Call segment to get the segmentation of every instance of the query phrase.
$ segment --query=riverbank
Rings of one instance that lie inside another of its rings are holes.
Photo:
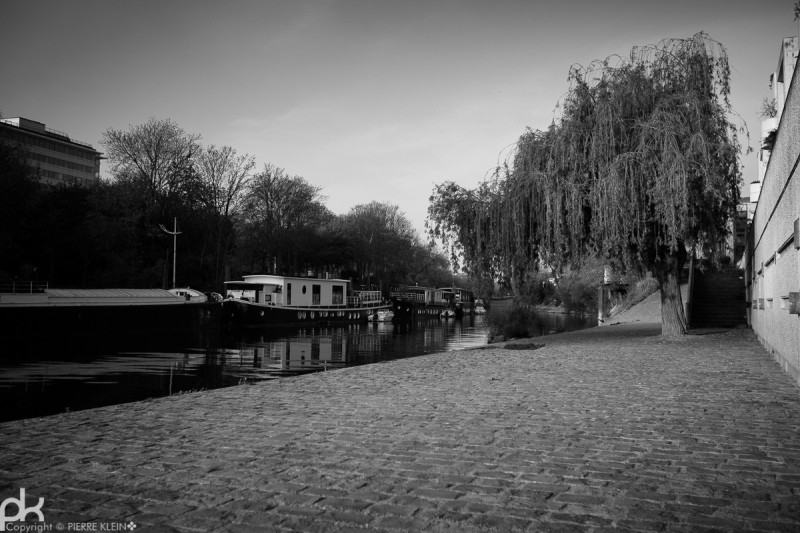
[[[137,524],[136,533],[147,531],[642,531],[792,531],[800,528],[800,391],[762,349],[749,329],[671,339],[661,337],[659,323],[642,320],[534,339],[451,352],[105,408],[0,424],[0,496],[17,498],[22,487],[32,506],[40,496],[47,523]]]

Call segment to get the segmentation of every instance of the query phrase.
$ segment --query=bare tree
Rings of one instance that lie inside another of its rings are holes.
[[[237,155],[236,150],[228,146],[218,147],[211,145],[200,150],[195,159],[195,165],[200,184],[199,189],[203,204],[207,211],[205,217],[203,244],[200,254],[201,265],[208,257],[213,263],[212,270],[215,284],[219,284],[223,280],[236,237],[236,220],[245,199],[245,194],[251,172],[255,165],[254,157],[246,155]]]
[[[254,157],[247,155],[237,155],[236,150],[228,146],[217,147],[210,145],[200,151],[196,158],[197,170],[207,189],[206,205],[224,217],[233,217],[237,215],[243,203],[251,172],[255,166]]]
[[[132,126],[126,131],[110,128],[105,131],[101,143],[106,150],[112,173],[116,176],[126,176],[131,179],[143,182],[146,186],[150,203],[154,203],[158,195],[168,195],[180,187],[179,181],[193,158],[199,150],[200,135],[188,134],[170,119],[161,120],[151,117],[144,124]]]

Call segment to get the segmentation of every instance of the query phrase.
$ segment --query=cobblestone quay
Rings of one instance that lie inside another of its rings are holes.
[[[756,341],[749,329],[671,339],[661,338],[659,324],[632,323],[534,339],[545,346],[534,350],[529,340],[489,348],[445,353],[112,407],[0,424],[0,499],[16,497],[24,487],[30,507],[42,496],[45,522],[110,524],[134,521],[137,533],[148,531],[658,531],[800,531],[800,391]]]

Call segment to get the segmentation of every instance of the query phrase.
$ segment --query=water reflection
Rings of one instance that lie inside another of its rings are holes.
[[[462,320],[448,319],[434,322],[368,323],[358,325],[255,329],[224,335],[217,331],[132,336],[98,337],[65,340],[55,339],[38,339],[7,345],[0,360],[0,421],[4,421],[127,402],[191,391],[216,388],[313,372],[478,346],[486,343],[485,329],[481,317],[469,317]],[[565,318],[556,315],[543,319],[548,323],[540,328],[544,333],[558,329],[578,329],[592,325],[587,320],[564,323]]]
[[[450,320],[432,323],[374,323],[334,327],[326,326],[264,331],[246,331],[238,333],[235,342],[239,351],[238,368],[247,378],[268,379],[277,375],[287,375],[364,364],[405,357],[482,345],[486,342],[482,320],[473,318],[462,321]]]

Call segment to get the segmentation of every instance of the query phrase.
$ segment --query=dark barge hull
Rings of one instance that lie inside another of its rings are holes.
[[[446,305],[427,304],[422,302],[404,299],[392,298],[392,310],[394,314],[394,320],[427,320],[440,319],[443,312],[453,309]]]
[[[221,302],[180,302],[167,304],[53,305],[31,306],[0,306],[0,330],[4,336],[17,337],[28,337],[71,336],[91,334],[132,333],[154,331],[195,330],[215,327],[219,329],[222,309]]]
[[[467,304],[457,304],[455,308],[455,318],[462,318],[466,316],[470,316],[474,315],[474,304],[471,302]]]
[[[289,308],[260,304],[234,299],[230,299],[223,302],[222,320],[223,326],[228,328],[295,325],[328,324],[342,324],[367,322],[369,316],[390,307],[386,306],[349,308],[345,307],[297,307]]]

